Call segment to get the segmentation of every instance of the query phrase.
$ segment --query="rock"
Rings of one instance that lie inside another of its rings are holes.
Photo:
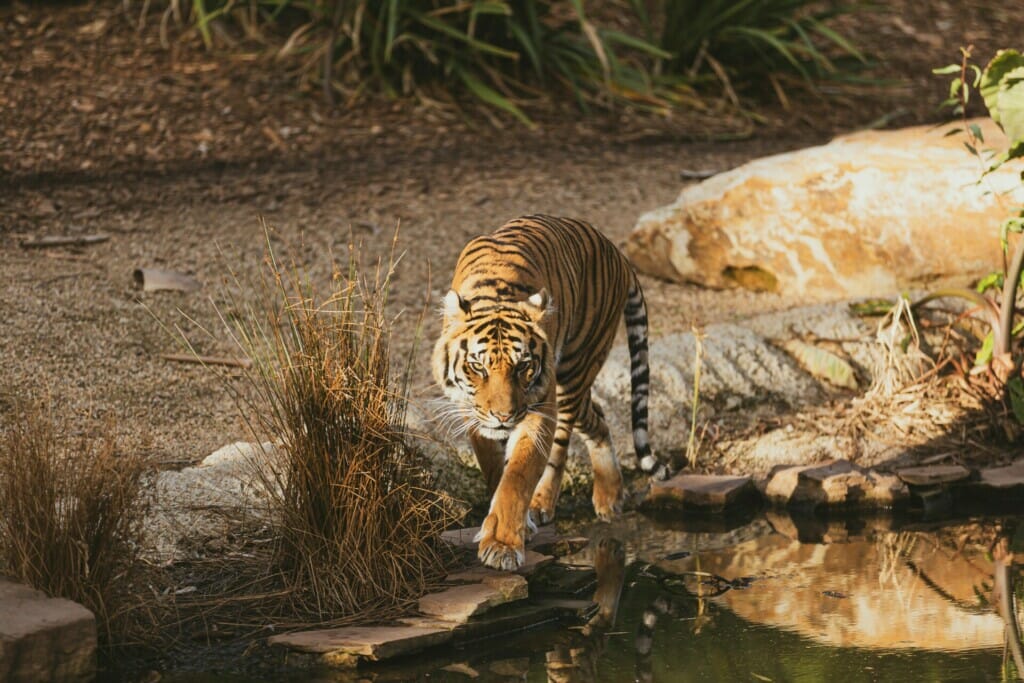
[[[445,581],[454,582],[481,582],[488,583],[497,577],[509,575],[505,573],[479,564],[468,569],[448,575]],[[514,572],[520,577],[532,575],[536,571],[556,561],[553,556],[539,553],[533,550],[526,549],[524,564]]]
[[[32,683],[50,681],[92,681],[96,673],[97,632],[94,615],[86,608],[69,600],[49,597],[40,591],[0,578],[0,680],[15,683]]]
[[[520,576],[502,572],[503,576],[488,582],[455,586],[437,593],[428,594],[420,598],[418,605],[419,611],[426,615],[453,622],[464,623],[471,617],[483,613],[496,606],[526,598],[528,594],[527,581]]]
[[[144,556],[151,561],[169,562],[181,559],[184,555],[179,545],[182,540],[191,542],[206,537],[226,534],[233,519],[242,511],[253,520],[266,513],[267,493],[265,482],[274,481],[271,472],[278,452],[272,443],[237,442],[223,447],[206,457],[199,465],[176,471],[162,471],[157,474],[153,491],[153,498],[145,523],[147,541]]]
[[[581,547],[585,546],[589,541],[583,538],[562,537],[551,525],[540,527],[527,544],[526,563],[516,571],[521,574],[528,574],[537,568],[536,563],[543,562],[546,555],[559,556],[575,552]],[[475,550],[478,542],[474,540],[481,527],[477,526],[444,531],[441,535],[442,540],[458,548]]]
[[[655,506],[679,506],[711,512],[719,512],[736,505],[749,502],[758,496],[751,477],[742,476],[680,474],[666,481],[653,483],[644,503]]]
[[[987,490],[1000,499],[1010,497],[1017,498],[1024,497],[1024,459],[1018,459],[1013,464],[1003,467],[982,469],[979,474],[979,480],[972,488],[975,494]]]
[[[924,466],[904,468],[897,470],[896,474],[906,484],[914,486],[933,486],[952,483],[964,480],[970,477],[970,470],[960,465],[928,465]]]
[[[980,185],[978,162],[964,150],[960,136],[944,138],[946,127],[923,126],[895,131],[864,131],[842,136],[825,145],[759,159],[685,188],[675,203],[642,215],[627,243],[626,252],[641,271],[678,282],[692,282],[711,287],[744,287],[823,299],[851,296],[889,295],[913,285],[951,276],[966,279],[1000,266],[998,249],[993,247],[999,223],[1007,216],[1005,206],[1024,204],[1024,192],[1018,179],[1023,165],[1015,161],[994,172]],[[987,143],[997,149],[1005,145],[1005,136],[987,119],[978,120]],[[978,239],[979,230],[992,239]]]
[[[347,627],[293,633],[274,636],[268,639],[268,644],[320,655],[326,663],[338,666],[354,666],[360,659],[381,660],[418,651],[436,645],[444,643],[452,639],[451,627],[402,625],[396,626]]]
[[[862,468],[844,460],[835,460],[824,464],[776,468],[770,477],[764,493],[773,505],[813,508],[821,505],[839,507],[866,508],[890,507],[907,499],[910,494],[905,484],[897,477]]]

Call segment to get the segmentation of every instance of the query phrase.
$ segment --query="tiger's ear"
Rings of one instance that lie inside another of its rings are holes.
[[[545,287],[531,295],[523,302],[522,307],[524,310],[534,322],[538,322],[550,311],[550,296]]]
[[[453,318],[461,313],[467,314],[471,311],[471,306],[470,302],[463,298],[454,290],[450,290],[444,298],[442,311],[445,318]]]

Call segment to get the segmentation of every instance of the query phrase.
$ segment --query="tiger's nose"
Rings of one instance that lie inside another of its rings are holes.
[[[492,416],[501,422],[505,423],[511,421],[514,415],[512,411],[505,412],[491,411]]]

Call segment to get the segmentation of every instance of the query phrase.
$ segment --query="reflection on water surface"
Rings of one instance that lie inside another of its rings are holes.
[[[1012,560],[1024,547],[1015,537],[1016,520],[975,521],[943,526],[898,526],[886,519],[828,523],[768,515],[728,531],[702,533],[672,528],[638,515],[628,515],[611,525],[592,525],[582,530],[595,541],[567,562],[598,568],[599,581],[586,586],[580,597],[592,598],[602,607],[590,625],[572,627],[557,626],[431,653],[397,664],[350,672],[305,672],[267,677],[273,680],[365,681],[852,681],[1015,681],[1014,648],[1005,647],[1006,615],[1017,609],[1015,600],[1000,600],[1002,586],[1012,585],[1019,595],[1024,582]],[[229,680],[184,675],[164,677],[164,681]]]

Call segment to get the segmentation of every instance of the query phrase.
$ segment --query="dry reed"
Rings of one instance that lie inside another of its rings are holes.
[[[138,553],[145,506],[140,495],[147,466],[141,455],[118,452],[113,425],[107,424],[101,437],[74,440],[60,436],[61,429],[47,409],[36,406],[18,405],[0,433],[0,571],[50,595],[67,598],[83,604],[95,613],[101,636],[108,645],[120,639],[127,624],[126,616],[130,610],[127,583]]]
[[[379,264],[372,281],[361,277],[353,248],[347,273],[335,272],[335,291],[321,299],[299,271],[285,272],[270,255],[262,302],[234,321],[235,340],[253,364],[246,377],[243,407],[258,439],[278,443],[280,455],[262,475],[274,522],[271,567],[281,591],[265,609],[290,622],[336,620],[355,614],[382,616],[405,608],[443,575],[447,558],[438,542],[439,533],[454,520],[448,497],[431,489],[405,430],[406,379],[393,379],[389,347],[390,331],[385,309],[394,258],[383,273]]]

